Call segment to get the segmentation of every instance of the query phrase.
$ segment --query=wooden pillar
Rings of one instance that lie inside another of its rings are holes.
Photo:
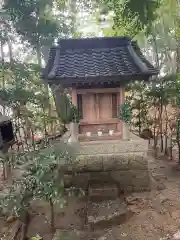
[[[124,103],[125,101],[125,91],[123,87],[121,86],[119,90],[119,100],[118,109],[119,107],[118,112],[118,117],[119,115],[120,109],[120,105]],[[121,120],[120,120],[117,127],[119,133],[120,131],[123,135],[123,124]]]
[[[96,120],[98,120],[99,122],[100,118],[100,111],[99,100],[99,96],[96,92],[95,97],[95,106],[96,116]]]
[[[72,89],[72,103],[73,105],[77,106],[77,90],[74,86]]]

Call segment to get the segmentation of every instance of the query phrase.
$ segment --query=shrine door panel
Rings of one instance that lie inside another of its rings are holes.
[[[90,122],[91,121],[95,121],[97,120],[96,115],[96,99],[95,94],[85,94],[82,96],[82,100],[83,116],[83,120]]]
[[[109,94],[107,93],[103,94],[98,94],[99,104],[99,118],[102,119],[111,119],[112,117],[112,95],[110,92]]]

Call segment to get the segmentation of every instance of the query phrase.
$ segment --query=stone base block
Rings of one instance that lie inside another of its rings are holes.
[[[136,153],[138,152],[134,153],[129,152],[127,153],[118,153],[114,154],[112,153],[108,154],[88,155],[82,155],[78,156],[74,166],[74,170],[80,172],[101,172],[105,171],[105,172],[109,171],[118,170],[125,170],[138,169],[143,170],[148,168],[148,162],[147,164],[146,154],[142,152]]]
[[[74,171],[79,171],[76,175],[71,178],[71,184],[76,187],[83,188],[86,192],[88,189],[89,183],[94,182],[92,183],[97,183],[100,181],[106,183],[113,183],[117,184],[120,192],[146,191],[150,191],[150,179],[149,175],[147,158],[145,157],[143,153],[136,154],[134,153],[128,153],[124,154],[105,154],[90,156],[87,155],[81,156],[82,160],[79,164],[79,168],[76,167]]]
[[[149,174],[148,169],[144,170],[136,170],[112,171],[111,173],[111,177],[117,184],[119,188],[120,192],[128,193],[130,192],[134,192],[149,191],[150,189],[150,178]]]
[[[125,203],[118,199],[119,200],[113,201],[105,201],[98,204],[99,203],[90,203],[88,209],[88,223],[92,229],[95,228],[108,228],[114,226],[112,225],[117,225],[121,224],[125,222],[133,215],[132,213],[127,207]]]
[[[96,201],[112,200],[116,200],[118,197],[118,189],[116,185],[117,184],[111,184],[105,183],[99,182],[101,183],[93,183],[89,185],[88,194],[90,202],[91,201],[98,202]]]
[[[114,154],[122,153],[137,152],[147,152],[148,148],[148,141],[140,138],[136,138],[138,139],[132,139],[129,141],[123,140],[101,141],[97,141],[82,143],[80,144],[79,153],[80,155],[107,154],[113,153]]]

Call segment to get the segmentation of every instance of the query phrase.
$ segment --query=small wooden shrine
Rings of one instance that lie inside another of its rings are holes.
[[[79,140],[120,139],[122,136],[122,123],[119,119],[119,109],[124,100],[125,85],[130,81],[135,80],[147,80],[153,75],[157,75],[158,71],[146,59],[141,52],[136,42],[127,37],[104,37],[100,38],[74,39],[64,39],[59,41],[57,46],[52,47],[50,50],[48,62],[43,74],[43,79],[47,80],[50,85],[61,85],[65,88],[72,88],[72,103],[76,105],[78,108],[81,119],[79,127]]]

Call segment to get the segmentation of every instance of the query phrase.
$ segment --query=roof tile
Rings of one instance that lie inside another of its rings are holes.
[[[49,58],[48,64],[45,72],[47,76],[45,77],[60,80],[64,78],[68,79],[77,78],[84,78],[84,82],[89,77],[95,77],[100,76],[104,77],[109,76],[117,76],[121,77],[126,76],[136,76],[145,74],[151,76],[159,73],[147,60],[143,55],[140,50],[137,44],[128,38],[124,37],[113,37],[111,38],[101,38],[79,39],[74,39],[60,40],[58,46],[51,48]],[[131,46],[133,50],[133,55],[136,54],[136,60],[138,56],[138,64],[132,54],[129,50],[128,46]],[[144,65],[141,69],[140,65]],[[57,53],[59,50],[59,56]]]

